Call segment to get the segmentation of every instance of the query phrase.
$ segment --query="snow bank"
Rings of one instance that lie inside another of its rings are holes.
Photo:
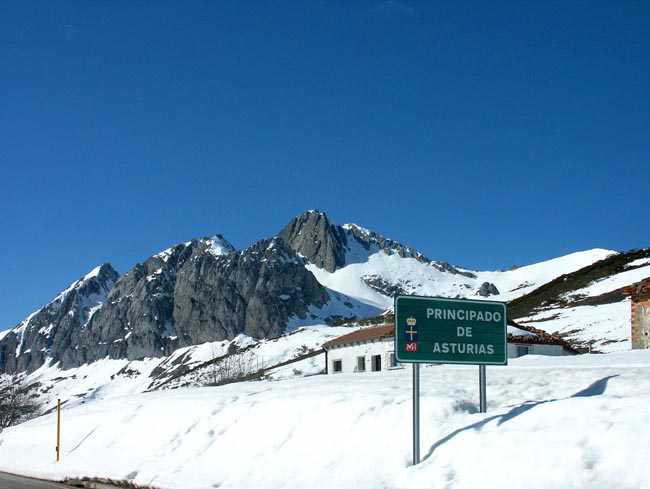
[[[411,367],[387,372],[309,377],[228,385],[221,387],[182,389],[94,400],[62,410],[62,461],[55,463],[56,414],[50,414],[0,433],[0,470],[55,479],[84,476],[110,477],[163,488],[351,488],[541,488],[556,487],[643,488],[650,479],[650,425],[646,421],[650,412],[650,352],[636,351],[612,354],[574,357],[522,357],[503,367],[488,367],[488,413],[478,414],[477,368],[472,366],[431,366],[422,368],[421,429],[422,464],[411,466]]]

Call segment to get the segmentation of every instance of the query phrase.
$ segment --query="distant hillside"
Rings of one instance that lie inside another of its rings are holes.
[[[536,327],[561,336],[575,347],[603,352],[621,351],[631,348],[630,337],[630,301],[623,293],[624,287],[650,277],[650,249],[642,249],[613,255],[571,273],[564,274],[523,296],[513,299],[508,306],[509,316],[522,324]]]
[[[514,299],[508,303],[508,314],[513,319],[525,317],[530,315],[541,308],[558,307],[565,307],[581,305],[593,305],[606,304],[623,301],[625,297],[620,289],[609,291],[594,297],[581,297],[577,295],[571,295],[572,292],[586,287],[590,284],[624,272],[643,267],[642,263],[629,266],[635,261],[650,258],[650,247],[625,253],[616,254],[587,266],[575,272],[564,274],[532,291],[524,296]]]

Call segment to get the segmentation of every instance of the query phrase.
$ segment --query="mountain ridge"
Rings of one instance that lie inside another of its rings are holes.
[[[79,323],[66,323],[58,316],[41,317],[38,313],[67,296],[77,282],[0,338],[0,371],[32,371],[49,361],[68,369],[106,357],[136,359],[167,356],[180,348],[211,341],[231,340],[241,334],[254,338],[276,338],[299,327],[373,316],[391,307],[394,294],[437,295],[451,297],[488,297],[495,300],[512,301],[563,275],[572,273],[607,257],[621,255],[610,250],[594,249],[507,271],[485,272],[466,270],[444,262],[431,260],[416,250],[355,224],[336,225],[322,212],[313,209],[294,218],[274,237],[260,240],[243,250],[237,250],[220,234],[174,245],[135,265],[121,277],[109,264],[103,266],[111,280],[105,280],[100,300],[76,294],[77,302],[88,302],[88,315]]]

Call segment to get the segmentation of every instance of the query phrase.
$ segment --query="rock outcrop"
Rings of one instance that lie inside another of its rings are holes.
[[[95,314],[100,308],[119,277],[118,272],[109,264],[104,264],[71,285],[64,291],[59,294],[49,303],[31,315],[4,337],[0,343],[0,372],[14,373],[24,371],[30,372],[38,368],[50,359],[67,363],[70,358],[75,356],[75,346],[80,333],[85,330]]]
[[[278,236],[282,239],[294,250],[308,261],[325,270],[332,272],[345,265],[345,257],[347,246],[347,235],[339,226],[332,224],[326,215],[318,211],[308,211],[298,216],[288,223]]]
[[[488,282],[483,282],[478,290],[475,294],[484,297],[488,297],[494,295],[499,295],[500,293],[496,286],[492,283]]]

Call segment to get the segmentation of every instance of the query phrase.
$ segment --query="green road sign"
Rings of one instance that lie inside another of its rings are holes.
[[[395,352],[397,360],[404,363],[442,363],[492,365],[507,365],[506,320],[506,304],[500,302],[460,299],[452,299],[411,296],[396,296],[395,301]]]

